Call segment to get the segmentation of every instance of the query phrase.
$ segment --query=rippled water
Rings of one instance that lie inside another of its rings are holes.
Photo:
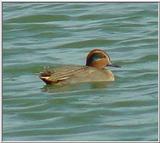
[[[158,47],[158,8],[157,3],[3,3],[3,140],[7,141],[12,140],[95,140],[156,140],[158,139],[158,122],[157,118],[158,106]],[[122,66],[120,69],[111,69],[116,77],[116,81],[109,84],[101,83],[95,84],[91,83],[61,87],[54,87],[46,86],[38,77],[38,73],[47,65],[55,66],[71,64],[84,65],[87,53],[94,48],[100,48],[106,50],[109,54],[113,62]]]

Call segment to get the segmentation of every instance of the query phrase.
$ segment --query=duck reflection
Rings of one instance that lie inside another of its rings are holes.
[[[56,92],[64,92],[71,91],[69,92],[74,91],[84,90],[93,89],[102,89],[107,88],[113,84],[113,82],[92,82],[90,83],[79,83],[75,84],[59,85],[45,85],[42,89],[43,92],[53,93]]]

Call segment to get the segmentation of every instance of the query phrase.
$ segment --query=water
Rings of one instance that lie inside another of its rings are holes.
[[[107,141],[120,140],[118,141],[131,140],[158,140],[158,81],[158,7],[157,3],[3,3],[3,140],[7,141],[14,140],[32,140],[36,141],[41,140],[51,141],[56,140],[102,140]],[[121,68],[110,68],[116,77],[116,81],[109,84],[102,83],[96,84],[91,83],[61,87],[53,87],[47,86],[39,79],[38,74],[44,67],[49,65],[54,66],[73,64],[80,65],[84,65],[87,53],[94,48],[101,48],[108,52],[113,62],[121,66]]]

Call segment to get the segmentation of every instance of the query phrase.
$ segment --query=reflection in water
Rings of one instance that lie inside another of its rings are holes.
[[[112,85],[113,82],[93,82],[89,83],[79,83],[75,84],[59,85],[45,85],[42,89],[43,92],[47,92],[51,93],[58,92],[75,91],[80,90],[84,89],[82,90],[89,89],[102,89],[107,87],[111,85]]]

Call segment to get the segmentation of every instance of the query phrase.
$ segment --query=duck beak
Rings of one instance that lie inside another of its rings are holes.
[[[121,68],[121,66],[113,64],[110,64],[108,65],[105,66],[117,67],[115,68]]]

